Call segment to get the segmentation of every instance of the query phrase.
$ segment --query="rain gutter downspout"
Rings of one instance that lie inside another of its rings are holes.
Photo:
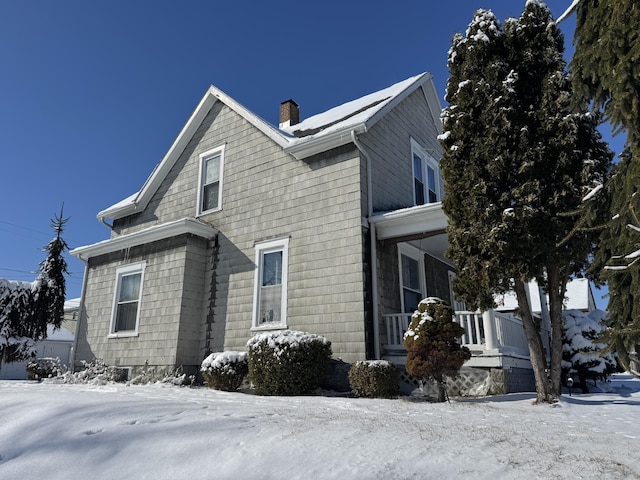
[[[84,314],[84,307],[86,294],[86,290],[88,278],[88,259],[83,258],[80,254],[76,257],[84,264],[84,270],[83,281],[81,289],[81,295],[79,305],[78,318],[74,334],[73,350],[72,355],[70,369],[71,373],[75,372],[75,363],[77,351],[77,347],[79,334]]]
[[[101,223],[108,227],[111,230],[113,230],[113,225],[108,223],[105,219],[104,217],[98,217]],[[83,260],[82,260],[83,262],[85,261]],[[80,258],[79,256],[78,258]]]
[[[372,277],[371,286],[372,284],[372,309],[373,321],[374,343],[374,353],[375,359],[380,359],[379,330],[379,317],[378,299],[377,258],[376,225],[370,221],[373,211],[372,178],[372,163],[370,157],[362,145],[358,140],[356,135],[355,130],[351,130],[351,137],[354,144],[358,149],[366,160],[367,172],[367,219],[369,222],[370,246]]]

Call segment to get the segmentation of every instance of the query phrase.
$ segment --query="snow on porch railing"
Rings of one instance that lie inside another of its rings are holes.
[[[461,338],[461,343],[475,350],[484,350],[505,347],[520,354],[528,355],[528,348],[521,321],[513,315],[492,311],[489,317],[483,318],[483,313],[467,311],[456,311],[454,321],[465,328],[465,333]],[[399,353],[404,351],[403,342],[403,337],[410,323],[411,314],[398,313],[382,315],[383,325],[383,331],[386,335],[383,341],[383,348],[389,353]]]

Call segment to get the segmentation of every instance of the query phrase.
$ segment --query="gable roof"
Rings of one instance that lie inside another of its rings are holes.
[[[282,129],[273,126],[212,85],[207,91],[178,136],[166,154],[145,182],[141,190],[117,203],[98,213],[97,217],[101,220],[108,218],[121,218],[144,210],[159,187],[214,104],[219,100],[270,138],[287,152],[299,160],[352,142],[351,133],[359,134],[364,133],[399,103],[416,90],[422,88],[436,126],[441,133],[440,115],[441,107],[431,73],[425,72],[378,91],[311,117],[298,124]]]

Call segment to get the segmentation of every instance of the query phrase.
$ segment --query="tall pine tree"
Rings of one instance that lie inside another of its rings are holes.
[[[40,273],[34,282],[12,282],[0,278],[0,364],[23,360],[34,355],[36,342],[47,338],[47,330],[49,325],[59,328],[63,320],[66,283],[64,275],[68,273],[63,253],[68,247],[62,236],[64,226],[68,219],[64,219],[62,211],[59,216],[55,216],[51,225],[56,235],[44,249],[48,255],[40,265]]]
[[[562,348],[562,306],[568,278],[584,270],[593,247],[594,233],[588,229],[583,200],[591,190],[604,182],[612,156],[596,129],[598,117],[588,113],[570,113],[571,89],[563,58],[563,38],[545,4],[537,0],[528,0],[520,18],[507,20],[503,30],[491,12],[477,11],[465,37],[455,36],[449,58],[450,78],[447,87],[448,106],[443,115],[446,133],[441,137],[445,151],[441,164],[447,192],[443,206],[449,218],[450,257],[459,267],[455,291],[472,305],[485,309],[493,307],[493,294],[513,289],[517,296],[535,376],[538,402],[552,402],[559,396]],[[547,362],[538,322],[532,315],[524,284],[535,278],[549,292],[551,324],[551,361]]]
[[[594,107],[603,109],[615,132],[627,131],[627,142],[620,163],[616,165],[615,174],[606,191],[609,201],[608,224],[600,239],[600,246],[592,270],[597,280],[607,282],[609,290],[608,318],[606,335],[610,348],[618,354],[619,361],[629,369],[629,351],[640,352],[640,263],[624,258],[640,248],[640,197],[637,193],[640,188],[640,37],[638,30],[640,23],[640,3],[635,0],[583,0],[578,3],[574,38],[575,52],[571,62],[576,104],[583,106],[593,102]]]

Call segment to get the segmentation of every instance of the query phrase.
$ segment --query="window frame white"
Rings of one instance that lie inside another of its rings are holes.
[[[416,180],[418,176],[416,171],[414,158],[417,156],[420,160],[420,174],[422,178],[423,188],[423,193],[424,202],[420,204],[430,204],[440,202],[442,195],[440,184],[440,173],[439,164],[427,150],[421,146],[418,142],[411,138],[411,155],[412,177],[413,203],[418,206],[418,196],[416,190]],[[433,192],[435,196],[435,201],[430,200],[429,192],[432,190],[429,185],[429,168],[433,169],[434,183],[434,187]]]
[[[222,145],[204,152],[199,155],[199,173],[198,184],[197,207],[196,215],[198,216],[222,210],[224,167],[224,157],[225,145]],[[206,186],[210,184],[205,184],[205,172],[206,162],[216,156],[220,156],[218,187],[218,199],[216,208],[204,209],[203,203],[205,199],[204,191]]]
[[[403,278],[403,272],[402,257],[403,255],[418,262],[419,274],[420,291],[407,287],[410,290],[420,293],[422,298],[419,300],[426,298],[427,294],[424,256],[424,252],[417,248],[409,244],[401,243],[398,246],[398,256],[399,288],[401,309],[402,313],[406,311],[404,293],[405,288]]]
[[[255,246],[255,263],[254,286],[253,304],[252,321],[252,330],[275,330],[287,328],[287,311],[288,289],[289,237],[257,243]],[[264,268],[264,256],[268,253],[282,252],[282,260],[280,310],[280,322],[260,323],[260,310],[262,287],[262,279]]]
[[[114,293],[113,297],[111,318],[109,330],[109,338],[113,338],[134,337],[139,335],[138,331],[139,326],[142,298],[142,294],[144,286],[144,275],[146,267],[146,262],[139,262],[119,267],[116,270],[116,275]],[[117,320],[118,306],[120,303],[119,299],[122,285],[122,279],[126,276],[140,274],[140,282],[137,302],[137,306],[135,326],[134,330],[116,330],[117,324]]]

